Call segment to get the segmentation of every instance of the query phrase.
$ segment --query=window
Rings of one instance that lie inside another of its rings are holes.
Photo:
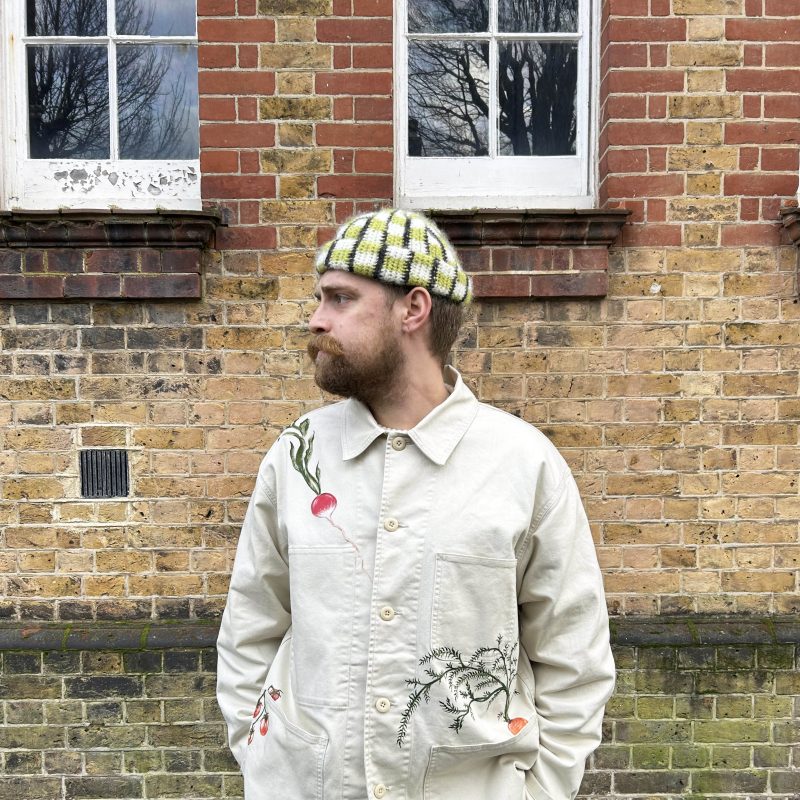
[[[594,204],[595,122],[596,109],[593,73],[596,68],[596,4],[586,0],[403,0],[396,21],[396,153],[399,203],[417,208],[452,209],[473,207],[503,209],[544,208],[588,208]]]
[[[0,50],[3,84],[0,88],[0,132],[6,145],[0,187],[0,207],[7,209],[45,210],[61,208],[185,209],[200,209],[199,137],[196,16],[194,0],[3,0],[0,21],[3,36]]]

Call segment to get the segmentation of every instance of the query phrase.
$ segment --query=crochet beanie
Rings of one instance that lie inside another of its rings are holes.
[[[332,269],[347,271],[392,285],[425,288],[431,293],[458,304],[468,304],[472,298],[471,281],[465,272],[454,249],[444,234],[427,218],[416,212],[390,208],[357,216],[342,225],[333,239],[318,249],[316,260],[316,271],[320,274]]]

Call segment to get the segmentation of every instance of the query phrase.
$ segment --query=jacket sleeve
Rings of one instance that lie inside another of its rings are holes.
[[[572,476],[567,472],[540,520],[533,522],[527,550],[529,557],[520,588],[520,641],[532,664],[535,685],[534,694],[540,732],[540,749],[538,759],[526,777],[526,788],[532,800],[573,800],[579,790],[587,756],[599,745],[604,707],[613,690],[615,679],[614,663],[610,647],[607,612],[601,576],[586,516]]]
[[[243,524],[233,568],[229,592],[217,643],[218,659],[217,698],[227,725],[230,749],[242,768],[247,750],[247,738],[254,708],[283,637],[291,624],[288,562],[280,543],[275,500],[263,476],[264,470],[262,466]]]

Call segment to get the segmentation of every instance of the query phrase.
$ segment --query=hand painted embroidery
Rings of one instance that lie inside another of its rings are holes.
[[[365,568],[363,559],[358,547],[349,537],[343,528],[333,520],[333,513],[337,506],[337,500],[334,495],[321,490],[321,470],[318,462],[312,474],[310,462],[313,451],[314,434],[309,434],[309,421],[306,419],[300,422],[290,425],[283,431],[282,435],[288,435],[297,441],[290,442],[290,456],[294,468],[302,477],[315,496],[311,503],[311,512],[314,516],[326,519],[340,534],[346,543],[351,546],[356,555],[358,566],[371,581],[371,577]]]
[[[504,642],[503,635],[498,635],[495,647],[480,647],[466,661],[460,651],[446,646],[433,649],[420,659],[419,666],[425,666],[426,681],[415,677],[405,681],[412,689],[398,729],[397,743],[400,748],[407,734],[411,717],[422,701],[429,702],[431,689],[438,684],[447,687],[450,695],[438,703],[444,711],[455,718],[449,726],[458,735],[468,714],[473,717],[472,709],[475,704],[489,704],[497,698],[504,698],[504,708],[497,718],[506,722],[511,733],[515,736],[529,721],[521,717],[510,718],[509,709],[512,697],[519,692],[512,689],[517,673],[517,643]]]
[[[258,699],[253,715],[253,721],[250,727],[247,743],[249,745],[254,738],[256,727],[258,728],[260,735],[264,736],[268,732],[269,726],[269,713],[266,706],[266,694],[269,694],[272,699],[276,701],[281,697],[282,691],[271,685],[262,692]]]

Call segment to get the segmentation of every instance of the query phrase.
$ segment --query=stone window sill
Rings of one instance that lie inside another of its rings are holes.
[[[221,216],[213,211],[150,212],[64,211],[60,212],[0,212],[0,299],[66,299],[115,299],[124,300],[199,299],[201,295],[201,252],[212,244]]]
[[[800,247],[800,208],[796,206],[787,206],[780,209],[780,214],[782,219],[782,223],[791,240],[796,246]]]
[[[607,294],[608,278],[608,249],[619,234],[630,212],[625,209],[592,209],[512,212],[482,211],[457,212],[435,211],[429,212],[458,249],[466,269],[471,273],[476,298],[521,298],[602,297]]]

